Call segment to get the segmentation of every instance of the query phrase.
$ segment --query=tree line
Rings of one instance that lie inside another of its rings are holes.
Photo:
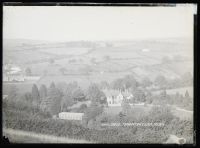
[[[167,89],[178,88],[188,86],[192,86],[193,84],[193,77],[191,73],[189,72],[185,72],[180,78],[168,79],[165,76],[161,75],[157,75],[154,80],[155,81],[150,80],[150,78],[149,77],[145,77],[141,80],[139,81],[135,79],[133,75],[127,75],[122,78],[119,78],[109,83],[106,81],[102,81],[99,85],[100,88],[103,89],[107,88],[112,89],[118,89],[122,90],[129,89],[135,89],[139,87],[145,89],[149,88],[151,90]]]

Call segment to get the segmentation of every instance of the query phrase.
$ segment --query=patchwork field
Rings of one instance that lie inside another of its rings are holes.
[[[161,74],[169,78],[178,78],[185,72],[193,72],[193,59],[192,42],[187,39],[178,38],[174,39],[150,40],[137,41],[139,40],[131,41],[111,41],[109,47],[103,41],[89,42],[67,42],[57,43],[42,41],[20,40],[5,40],[3,52],[4,58],[3,57],[4,63],[10,61],[18,65],[24,70],[28,67],[30,67],[33,75],[39,75],[43,78],[36,82],[38,85],[43,84],[49,85],[52,81],[59,82],[67,82],[78,81],[82,87],[86,88],[91,82],[96,82],[105,81],[110,82],[116,79],[124,76],[128,74],[132,74],[139,80],[146,76],[153,80],[154,80],[156,76]],[[167,63],[163,63],[162,60],[164,56],[168,56],[172,62]],[[54,59],[54,64],[50,63],[48,59]],[[174,60],[177,55],[181,59]],[[66,74],[64,76],[62,70],[64,70]],[[105,59],[106,55],[109,59]],[[19,89],[25,89],[23,87]]]

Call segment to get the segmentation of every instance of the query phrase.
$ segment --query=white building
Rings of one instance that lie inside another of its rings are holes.
[[[25,81],[24,76],[21,74],[12,74],[8,75],[3,75],[3,81],[5,82],[9,81],[8,82],[18,81],[16,82],[21,82]]]
[[[82,121],[82,116],[83,118],[84,113],[78,113],[66,112],[62,112],[58,114],[58,116],[60,119],[71,120],[77,120]]]
[[[108,106],[121,106],[122,100],[125,99],[130,99],[134,96],[132,94],[127,91],[128,90],[121,92],[123,91],[117,90],[111,90],[113,89],[107,90],[107,89],[102,91],[105,93],[107,100]]]

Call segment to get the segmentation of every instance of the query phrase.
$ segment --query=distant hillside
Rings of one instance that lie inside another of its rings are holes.
[[[4,61],[9,61],[9,60],[25,69],[26,67],[30,67],[33,73],[37,75],[42,75],[47,74],[41,79],[41,83],[46,83],[50,80],[59,81],[64,81],[68,82],[74,80],[80,81],[84,85],[89,82],[98,82],[104,80],[110,82],[113,80],[128,74],[134,75],[136,79],[141,79],[146,76],[153,80],[154,80],[156,76],[161,74],[169,78],[179,78],[183,73],[188,72],[193,73],[193,45],[191,40],[180,38],[174,38],[170,39],[133,40],[121,41],[98,41],[94,42],[86,41],[60,42],[53,42],[30,40],[3,40],[4,47],[3,51]],[[50,59],[54,59],[54,66],[50,66],[49,64]],[[171,61],[163,62],[164,57],[166,57]],[[63,76],[63,73],[67,73],[68,75]],[[79,76],[83,73],[83,77]],[[84,75],[88,73],[88,76]]]

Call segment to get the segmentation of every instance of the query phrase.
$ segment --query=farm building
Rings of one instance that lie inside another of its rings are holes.
[[[125,99],[131,99],[133,96],[130,92],[126,90],[122,92],[121,90],[114,90],[110,89],[110,90],[107,89],[102,91],[105,93],[107,100],[108,106],[121,106],[122,100]]]
[[[24,76],[22,69],[20,67],[12,65],[5,65],[4,68],[3,77],[3,81],[6,82],[18,82],[31,81],[35,81],[40,79],[40,77],[38,76]]]
[[[21,82],[25,81],[24,76],[22,74],[18,74],[17,72],[17,74],[3,75],[3,81],[6,82],[10,82],[14,81]]]
[[[4,66],[3,80],[4,82],[9,81],[16,81],[20,82],[24,81],[24,77],[22,73],[22,71],[20,67],[13,65],[7,64],[5,65]]]
[[[60,119],[71,120],[77,120],[82,121],[82,116],[83,118],[84,113],[78,113],[66,112],[62,112],[58,114],[58,116]]]

